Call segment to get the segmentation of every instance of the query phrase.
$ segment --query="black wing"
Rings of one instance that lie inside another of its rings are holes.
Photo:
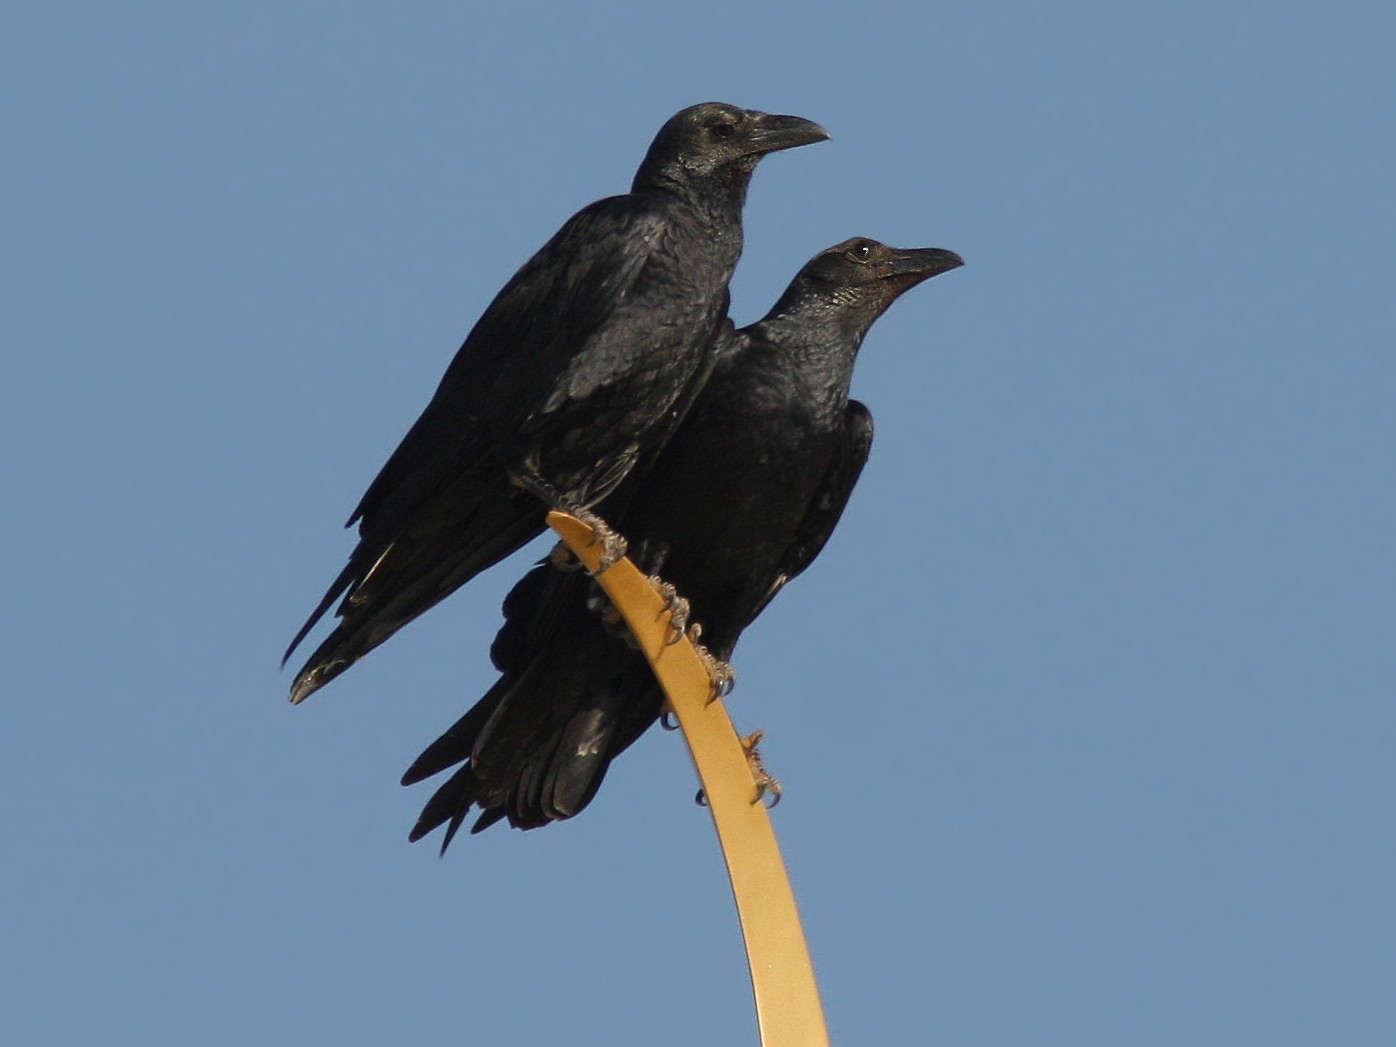
[[[605,323],[634,286],[658,242],[662,218],[630,197],[615,197],[596,202],[576,214],[502,289],[462,344],[428,405],[368,489],[346,525],[359,523],[360,539],[347,564],[289,646],[283,663],[338,598],[369,597],[358,590],[381,563],[398,576],[396,560],[384,561],[398,539],[411,530],[413,547],[434,549],[430,534],[447,534],[460,562],[411,597],[375,630],[375,643],[540,531],[543,519],[521,521],[502,463],[495,456],[491,429],[521,423],[568,385],[576,360],[606,350]],[[403,576],[418,582],[423,572],[415,566]],[[386,591],[399,587],[391,578],[384,578]]]
[[[824,476],[779,564],[778,572],[751,617],[757,617],[786,583],[805,570],[819,554],[833,533],[868,458],[873,438],[873,423],[871,413],[863,403],[850,399],[845,412],[839,440]]]
[[[489,434],[481,423],[487,416],[499,420],[511,416],[517,425],[564,388],[572,362],[583,353],[636,282],[657,243],[662,223],[656,213],[638,205],[632,197],[613,197],[596,202],[574,215],[512,278],[490,304],[453,359],[430,403],[365,493],[348,523],[363,521],[361,528],[375,531],[458,475],[461,464],[473,461],[488,445]]]

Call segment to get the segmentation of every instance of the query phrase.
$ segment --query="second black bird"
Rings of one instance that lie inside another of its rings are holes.
[[[964,263],[955,253],[938,249],[897,250],[868,239],[853,239],[811,259],[764,320],[719,338],[719,360],[699,399],[652,469],[618,489],[600,508],[629,541],[631,555],[644,570],[661,574],[688,598],[710,652],[726,661],[743,630],[786,583],[809,565],[829,538],[866,460],[872,437],[871,417],[863,405],[848,398],[855,356],[871,324],[907,289]],[[410,836],[414,841],[445,822],[450,824],[443,849],[473,806],[482,810],[472,832],[504,819],[525,830],[575,815],[591,801],[611,761],[657,719],[664,699],[645,659],[606,631],[591,609],[590,581],[543,564],[520,581],[505,601],[506,622],[490,651],[501,678],[479,702],[421,755],[402,779],[408,785],[463,762],[428,802]]]

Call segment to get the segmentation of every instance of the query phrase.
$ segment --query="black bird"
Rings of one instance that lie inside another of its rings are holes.
[[[410,621],[541,532],[548,507],[583,514],[666,442],[711,370],[713,342],[726,315],[728,282],[742,249],[741,213],[751,175],[762,155],[827,139],[827,131],[807,120],[707,102],[681,111],[660,128],[626,195],[603,199],[579,211],[501,290],[463,342],[432,399],[366,492],[346,526],[359,525],[359,540],[346,565],[290,645],[283,663],[338,598],[338,625],[300,670],[291,687],[291,701],[300,702]]]
[[[806,264],[764,320],[738,331],[726,328],[713,374],[677,432],[647,474],[633,478],[600,507],[629,541],[631,555],[644,570],[660,574],[691,601],[691,616],[702,625],[702,641],[719,660],[728,659],[740,635],[783,586],[813,562],[833,531],[866,460],[872,439],[871,415],[848,394],[855,357],[871,324],[909,287],[964,264],[958,255],[941,249],[898,250],[858,237],[824,251]],[[607,632],[594,609],[600,599],[584,575],[559,572],[544,562],[519,581],[504,603],[505,620],[490,653],[502,676],[478,703],[422,754],[402,778],[406,786],[465,761],[428,802],[410,836],[413,841],[449,821],[443,851],[473,805],[482,809],[473,833],[503,818],[524,830],[576,815],[592,800],[610,762],[657,719],[665,701],[644,657]]]

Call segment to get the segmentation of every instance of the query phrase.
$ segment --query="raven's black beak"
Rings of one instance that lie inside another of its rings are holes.
[[[888,276],[911,275],[918,278],[917,282],[963,266],[965,261],[957,254],[951,251],[937,248],[894,250],[891,256]]]
[[[819,124],[796,116],[755,113],[753,122],[746,135],[752,153],[761,155],[830,139],[829,133]]]

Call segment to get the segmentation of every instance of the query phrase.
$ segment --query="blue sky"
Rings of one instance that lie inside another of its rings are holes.
[[[578,206],[625,188],[654,130],[679,107],[711,98],[818,119],[834,141],[764,162],[748,200],[748,248],[732,288],[735,320],[758,318],[806,257],[851,235],[958,250],[969,265],[910,293],[871,333],[854,386],[878,419],[873,457],[837,538],[742,641],[732,711],[740,726],[768,730],[765,756],[788,790],[777,814],[836,1043],[1366,1045],[1396,1042],[1393,798],[1396,382],[1394,16],[1374,4],[981,5],[631,4],[248,4],[222,10],[140,3],[15,5],[0,17],[0,81],[5,93],[3,461],[7,695],[2,731],[5,946],[0,1025],[13,1043],[754,1043],[740,942],[715,844],[679,739],[656,733],[624,757],[583,817],[543,831],[462,838],[444,861],[404,837],[428,791],[395,784],[414,755],[486,688],[499,600],[528,557],[503,564],[298,709],[286,705],[278,654],[350,549],[340,523],[430,393],[461,337],[500,284]]]

